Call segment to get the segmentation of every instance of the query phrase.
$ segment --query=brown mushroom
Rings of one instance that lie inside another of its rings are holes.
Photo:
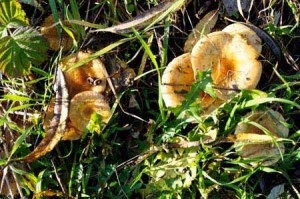
[[[190,53],[186,53],[179,56],[172,60],[168,65],[162,76],[162,96],[165,103],[167,107],[175,107],[181,105],[186,98],[185,96],[189,91],[191,87],[194,82],[194,73],[191,64],[190,58]],[[204,92],[199,92],[199,99],[195,100],[205,109],[209,108],[212,109],[217,107],[214,104],[216,100],[206,93]]]
[[[102,122],[106,123],[109,119],[111,116],[110,106],[109,105],[101,94],[91,91],[85,91],[80,93],[79,93],[72,98],[70,103],[70,107],[69,116],[73,126],[80,131],[83,132],[84,130],[87,126],[90,120],[91,116],[94,112],[102,116]]]
[[[67,51],[65,50],[70,50],[73,46],[73,41],[71,37],[66,33],[63,31],[62,37],[61,40],[61,46],[59,43],[60,41],[57,30],[55,25],[54,25],[55,23],[53,15],[49,15],[44,21],[42,25],[41,32],[41,33],[48,41],[52,50],[57,51],[62,47],[62,50]],[[67,24],[65,24],[68,26],[71,26]]]
[[[279,113],[270,109],[266,111],[257,111],[253,113],[249,113],[244,116],[251,122],[255,122],[260,125],[264,128],[268,130],[270,134],[266,134],[263,130],[252,124],[245,122],[240,122],[237,126],[235,131],[235,135],[237,138],[235,142],[236,150],[241,157],[245,159],[253,159],[258,158],[263,159],[262,162],[263,165],[268,166],[273,164],[277,162],[280,158],[280,154],[284,152],[285,148],[283,143],[279,143],[276,146],[272,139],[284,138],[288,137],[289,131],[287,127],[283,126],[282,122],[284,122],[283,116]],[[254,166],[257,166],[257,162],[250,163]]]
[[[70,99],[78,93],[84,91],[91,90],[98,93],[102,93],[106,88],[106,84],[105,67],[103,63],[102,63],[100,59],[95,59],[77,68],[68,70],[71,66],[87,58],[91,54],[85,52],[79,51],[78,53],[72,54],[65,58],[60,62],[60,66],[64,71],[64,75],[67,83]]]
[[[262,69],[261,62],[257,60],[259,54],[254,47],[248,44],[247,40],[243,39],[239,34],[232,35],[226,32],[218,31],[209,34],[198,41],[194,47],[191,54],[191,61],[195,76],[198,72],[211,69],[213,82],[216,88],[215,90],[219,99],[226,100],[236,91],[240,89],[252,89],[256,87],[260,79]]]

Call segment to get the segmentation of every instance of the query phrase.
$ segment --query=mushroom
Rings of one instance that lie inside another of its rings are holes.
[[[49,15],[44,21],[41,28],[41,33],[48,41],[52,50],[57,51],[62,47],[64,48],[62,48],[64,51],[69,50],[73,47],[73,41],[71,37],[63,31],[61,42],[61,44],[59,44],[60,41],[57,30],[55,25],[54,25],[55,23],[53,15]],[[69,26],[68,24],[65,25]]]
[[[184,54],[179,56],[174,59],[169,63],[164,72],[162,76],[162,96],[165,103],[167,107],[175,107],[181,105],[181,104],[186,98],[185,99],[185,95],[190,89],[192,84],[195,80],[194,79],[194,73],[191,65],[190,58],[190,53],[186,53]]]
[[[280,158],[280,154],[284,152],[285,148],[283,143],[277,143],[279,144],[274,146],[273,139],[280,138],[284,138],[288,137],[289,131],[287,127],[283,126],[284,119],[282,115],[279,113],[270,109],[266,111],[257,111],[253,113],[249,113],[245,115],[248,120],[257,123],[269,131],[270,135],[266,134],[263,130],[252,124],[245,122],[240,122],[237,126],[235,131],[235,135],[237,138],[235,141],[236,150],[241,157],[245,159],[263,158],[262,165],[268,166],[273,164],[277,162]],[[250,163],[254,166],[257,166],[257,162]]]
[[[65,58],[60,62],[60,67],[64,70],[68,71],[64,71],[64,75],[68,86],[68,91],[71,98],[80,92],[84,91],[91,90],[95,92],[100,93],[104,92],[106,85],[105,67],[103,63],[102,63],[100,59],[94,59],[86,64],[80,67],[73,69],[67,70],[74,64],[83,60],[89,57],[90,53],[79,51],[78,53],[72,54]]]
[[[109,105],[101,94],[91,91],[85,91],[75,95],[71,100],[70,105],[69,117],[73,126],[80,131],[83,132],[90,120],[91,116],[94,112],[102,116],[102,122],[106,123],[110,118],[111,116],[110,106]]]
[[[62,138],[64,140],[77,140],[81,138],[82,134],[82,132],[81,132],[73,126],[69,118],[68,117],[66,124],[66,126],[64,134]],[[54,116],[54,112],[55,98],[52,98],[50,101],[49,105],[48,105],[44,119],[43,127],[47,135],[48,129],[49,131],[50,123],[51,121]]]
[[[248,41],[244,39],[238,34],[231,34],[222,31],[218,31],[209,34],[198,41],[192,50],[191,57],[192,68],[193,68],[195,78],[197,78],[197,72],[203,71],[211,69],[211,74],[215,88],[216,94],[220,99],[225,100],[229,98],[236,91],[240,89],[252,89],[256,87],[260,79],[262,69],[261,62],[257,60],[259,53],[253,46],[248,44]]]
[[[186,53],[179,56],[172,60],[168,65],[162,76],[162,97],[167,107],[175,107],[181,105],[186,98],[185,96],[189,91],[191,87],[195,80],[194,77],[194,73],[192,68],[190,59],[191,59],[190,53]],[[211,96],[204,92],[199,92],[199,99],[196,100],[204,109],[208,108],[212,109],[212,107],[217,108],[213,105],[217,99],[212,98]]]
[[[262,50],[262,42],[260,38],[253,30],[241,23],[234,23],[232,24],[227,26],[221,31],[226,32],[232,35],[238,34],[239,35],[244,39],[247,40],[248,44],[252,46],[257,50],[255,51],[259,54],[256,56],[259,56]]]

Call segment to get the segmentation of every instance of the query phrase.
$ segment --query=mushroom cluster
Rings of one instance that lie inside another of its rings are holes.
[[[190,89],[193,83],[198,77],[198,73],[210,70],[215,93],[217,98],[215,99],[208,94],[202,91],[199,93],[199,97],[196,101],[203,109],[204,114],[209,114],[225,101],[229,99],[238,91],[242,89],[255,89],[261,77],[262,69],[262,64],[258,59],[262,50],[262,42],[259,36],[252,30],[241,23],[235,23],[226,27],[221,31],[212,32],[201,38],[193,47],[190,53],[186,53],[177,57],[169,63],[164,72],[162,78],[162,97],[167,107],[176,107],[181,105]],[[266,112],[259,111],[247,114],[245,117],[252,122],[240,122],[237,126],[235,133],[234,146],[238,154],[245,159],[258,159],[263,165],[268,166],[277,162],[280,158],[280,154],[284,153],[284,144],[277,141],[288,136],[288,129],[282,125],[284,118],[278,112],[271,110],[264,111]],[[253,167],[258,163],[252,162]],[[256,123],[260,128],[252,124]]]
[[[199,103],[205,109],[213,105],[214,103],[229,99],[235,92],[241,89],[254,89],[257,85],[260,79],[262,68],[261,62],[258,59],[262,49],[261,40],[253,30],[240,23],[236,23],[228,26],[221,31],[213,32],[208,34],[199,40],[192,49],[192,53],[187,53],[180,56],[171,61],[164,72],[162,78],[162,96],[167,107],[175,107],[181,104],[185,99],[185,94],[189,91],[192,84],[197,78],[197,74],[207,70],[211,70],[211,75],[213,82],[217,99],[214,99],[206,93],[199,93],[200,98]]]
[[[80,138],[84,130],[88,124],[92,114],[95,112],[102,116],[102,122],[106,123],[109,119],[111,115],[110,106],[103,94],[106,89],[106,70],[104,65],[100,59],[95,59],[80,67],[74,69],[68,70],[71,66],[80,61],[87,58],[90,54],[90,53],[80,51],[74,54],[69,55],[61,61],[59,65],[64,72],[64,76],[66,81],[70,100],[69,114],[68,116],[66,129],[62,140],[75,140]],[[52,99],[48,107],[45,117],[44,124],[44,128],[46,132],[50,125],[50,122],[54,115],[54,107],[55,99]]]

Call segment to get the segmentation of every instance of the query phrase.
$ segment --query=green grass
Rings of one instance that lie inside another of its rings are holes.
[[[73,38],[74,48],[68,51],[48,51],[47,60],[40,64],[33,65],[29,76],[10,77],[3,73],[0,85],[1,96],[0,101],[0,177],[6,181],[17,181],[15,194],[24,197],[48,198],[52,195],[62,198],[227,198],[253,198],[278,197],[273,192],[282,189],[281,198],[300,197],[299,166],[300,110],[299,37],[299,18],[300,4],[291,0],[284,1],[276,0],[268,5],[255,1],[250,13],[242,13],[253,24],[263,29],[276,40],[284,55],[283,59],[279,63],[268,47],[264,45],[260,59],[263,65],[263,75],[256,90],[243,90],[222,104],[208,116],[201,113],[202,108],[195,102],[199,91],[212,92],[211,79],[206,76],[211,71],[206,71],[193,86],[182,106],[175,108],[167,108],[164,104],[161,91],[161,76],[166,66],[173,58],[182,54],[184,43],[193,26],[197,24],[199,20],[196,15],[202,16],[219,5],[220,16],[215,29],[220,30],[233,20],[245,22],[238,10],[232,17],[228,15],[222,2],[204,4],[194,0],[178,10],[183,1],[176,0],[171,8],[163,11],[158,19],[146,25],[146,29],[131,28],[129,32],[119,34],[98,32],[92,33],[94,27],[108,27],[119,24],[160,3],[158,0],[150,1],[129,0],[125,1],[78,1],[72,0],[68,5],[63,1],[51,1],[39,4],[46,12],[37,10],[35,14],[31,11],[36,8],[22,3],[22,8],[35,25],[27,25],[37,30],[44,18],[52,12],[58,24],[62,24],[61,13],[65,14],[65,20],[70,20],[71,26],[58,26],[57,32],[64,30]],[[32,163],[24,163],[12,161],[30,153],[45,135],[43,120],[47,105],[54,94],[53,90],[55,69],[62,58],[79,50],[93,50],[91,57],[71,67],[76,68],[100,56],[103,60],[112,60],[116,57],[124,62],[138,74],[131,85],[127,85],[118,90],[115,97],[111,91],[107,96],[114,113],[108,124],[100,125],[101,117],[93,115],[91,123],[80,140],[74,141],[60,141],[53,151]],[[284,126],[289,127],[289,138],[278,140],[272,138],[275,146],[284,142],[285,150],[277,163],[271,166],[260,165],[261,159],[243,159],[235,152],[235,147],[229,137],[233,134],[238,123],[247,120],[244,116],[249,112],[257,110],[267,110],[271,108],[281,113],[285,119]],[[7,32],[25,25],[18,24]],[[253,161],[258,163],[257,167],[252,166]],[[0,33],[4,26],[0,25]]]

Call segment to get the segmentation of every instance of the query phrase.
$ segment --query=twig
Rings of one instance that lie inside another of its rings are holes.
[[[62,190],[64,195],[68,198],[69,198],[67,190],[64,184],[61,179],[58,175],[57,169],[56,168],[52,159],[51,158],[51,162],[53,166],[55,175],[58,182]]]

